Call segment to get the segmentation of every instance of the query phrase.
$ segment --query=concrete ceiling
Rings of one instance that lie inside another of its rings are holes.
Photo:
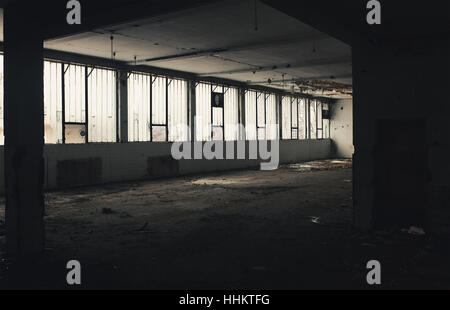
[[[247,83],[291,90],[293,85],[295,92],[302,92],[319,96],[337,98],[346,98],[351,96],[352,72],[350,46],[262,3],[257,2],[255,19],[255,2],[251,0],[243,1],[226,1],[114,26],[101,28],[71,36],[46,41],[44,47],[50,49],[111,59],[111,34],[113,38],[113,49],[117,60],[144,65],[194,73],[203,76],[229,79]]]

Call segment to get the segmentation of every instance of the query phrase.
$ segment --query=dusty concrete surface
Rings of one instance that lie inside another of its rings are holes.
[[[287,166],[275,171],[243,171],[133,183],[117,184],[50,193],[46,194],[46,245],[45,256],[42,260],[29,265],[33,276],[25,275],[26,280],[14,281],[17,268],[3,258],[0,264],[0,288],[69,288],[66,284],[66,261],[78,259],[82,265],[82,288],[193,289],[374,289],[366,284],[366,263],[374,258],[382,263],[382,288],[433,288],[450,289],[450,258],[448,242],[428,235],[413,235],[397,229],[389,232],[359,233],[352,230],[352,176],[351,163],[347,161],[322,161]],[[0,254],[4,256],[4,200],[0,208]]]

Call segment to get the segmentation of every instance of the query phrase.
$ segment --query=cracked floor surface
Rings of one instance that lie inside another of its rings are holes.
[[[429,236],[415,236],[397,230],[368,233],[355,232],[352,228],[352,178],[351,162],[330,160],[284,166],[274,171],[249,170],[140,182],[133,182],[47,193],[45,218],[46,232],[45,255],[33,270],[32,280],[14,282],[12,268],[3,258],[0,269],[0,288],[66,288],[66,262],[73,259],[79,260],[82,266],[82,288],[95,289],[359,289],[371,288],[366,283],[366,263],[374,258],[382,263],[382,288],[396,289],[413,288],[450,288],[450,254],[446,242]],[[4,250],[4,201],[0,206],[0,243]]]

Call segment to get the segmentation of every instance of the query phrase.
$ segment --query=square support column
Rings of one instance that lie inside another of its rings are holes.
[[[43,221],[44,209],[43,183],[44,179],[44,163],[43,156],[44,134],[43,91],[43,41],[38,19],[40,15],[33,5],[22,9],[12,4],[4,9],[4,94],[5,162],[6,208],[6,241],[8,254],[12,259],[21,260],[34,258],[42,254],[44,246],[44,225]]]

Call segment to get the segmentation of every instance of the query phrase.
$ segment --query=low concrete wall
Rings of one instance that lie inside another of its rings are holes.
[[[107,143],[103,144],[55,145],[45,145],[44,149],[45,167],[45,189],[54,190],[63,187],[69,187],[71,174],[77,174],[75,185],[87,185],[150,179],[156,177],[172,176],[250,168],[259,168],[260,161],[256,160],[184,160],[176,161],[171,158],[171,143]],[[331,140],[306,140],[294,141],[286,140],[280,142],[280,164],[331,158]],[[3,159],[4,155],[4,147],[0,146],[0,153],[2,162],[0,173],[4,175]],[[4,195],[5,184],[3,176],[0,180],[0,195]],[[58,171],[63,168],[65,172],[58,175]],[[66,180],[60,180],[63,176]],[[167,165],[167,169],[163,166]]]

